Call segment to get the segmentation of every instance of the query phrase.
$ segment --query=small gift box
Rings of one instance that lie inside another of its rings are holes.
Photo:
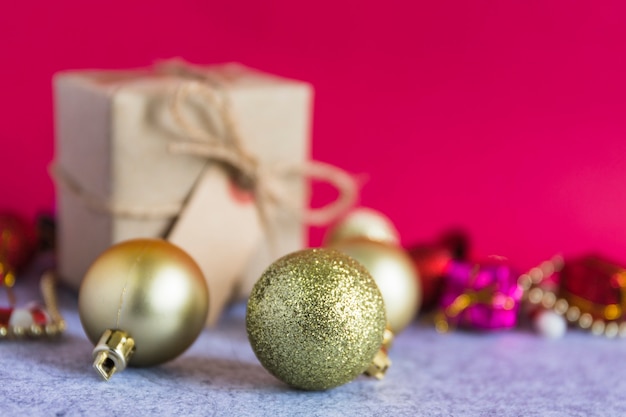
[[[441,331],[457,326],[483,330],[489,330],[504,329],[514,327],[517,322],[517,316],[523,291],[518,282],[518,276],[508,264],[498,261],[492,261],[480,264],[460,261],[452,261],[446,270],[444,290],[440,302],[440,311],[437,317],[437,328]]]
[[[58,266],[61,280],[77,289],[88,267],[101,252],[117,242],[138,237],[163,237],[183,248],[198,262],[209,284],[210,296],[209,322],[213,321],[237,289],[246,296],[260,273],[276,258],[306,245],[305,216],[324,221],[352,199],[355,193],[344,173],[326,165],[309,162],[312,90],[309,84],[276,77],[235,64],[199,67],[178,61],[171,61],[150,69],[129,71],[69,71],[55,75],[56,163],[53,171],[58,187]],[[308,191],[305,180],[308,175],[332,181],[343,179],[342,201],[317,213],[307,212]]]
[[[622,321],[626,304],[626,270],[617,264],[596,255],[589,255],[577,259],[569,260],[565,263],[560,274],[560,296],[566,300],[570,306],[578,308],[580,316],[590,315],[592,319],[601,319],[609,321]]]

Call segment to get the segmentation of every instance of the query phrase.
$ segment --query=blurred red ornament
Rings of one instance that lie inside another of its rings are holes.
[[[577,307],[582,314],[588,313],[594,319],[602,319],[610,321],[622,320],[626,306],[626,270],[619,265],[597,255],[588,255],[581,258],[565,262],[563,269],[560,274],[560,295],[568,301],[569,305]]]
[[[0,213],[0,263],[13,270],[23,267],[29,260],[35,248],[35,233],[31,225],[22,218],[14,214],[6,213]]]
[[[452,260],[466,260],[469,249],[469,240],[465,232],[453,230],[443,235],[437,242],[430,244],[422,244],[413,246],[408,248],[408,252],[413,262],[419,273],[419,278],[421,282],[423,297],[421,311],[424,312],[430,310],[436,306],[442,293],[444,283],[443,278],[447,267]]]
[[[29,226],[27,222],[15,215],[7,213],[0,213],[0,285],[6,288],[10,304],[15,305],[15,297],[11,289],[15,282],[15,271],[26,264],[33,252],[34,248],[34,232]]]
[[[421,284],[423,297],[421,311],[427,311],[431,309],[435,306],[443,288],[443,274],[448,264],[452,259],[450,251],[446,248],[423,245],[411,247],[408,252],[415,266],[419,273],[418,274]]]

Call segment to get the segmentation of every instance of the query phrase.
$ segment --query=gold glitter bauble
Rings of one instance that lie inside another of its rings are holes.
[[[90,340],[97,345],[93,357],[100,361],[101,369],[94,365],[104,378],[108,379],[116,371],[122,370],[128,361],[131,365],[146,366],[162,363],[179,355],[193,343],[204,327],[208,311],[208,289],[202,273],[193,259],[180,248],[163,240],[155,239],[135,239],[118,244],[105,251],[94,261],[83,280],[79,295],[79,311],[82,325]],[[127,343],[125,347],[118,348],[121,343]],[[127,344],[129,337],[133,341]]]
[[[324,242],[324,246],[328,246],[341,241],[361,238],[398,245],[400,240],[398,231],[392,222],[387,216],[380,212],[369,208],[362,207],[353,210],[331,227],[325,237]]]
[[[366,370],[381,347],[386,323],[384,303],[378,287],[365,268],[347,255],[332,249],[307,249],[287,255],[273,263],[263,274],[252,290],[248,303],[246,322],[249,340],[258,359],[265,368],[279,379],[294,387],[307,390],[324,390],[349,382]]]
[[[396,334],[403,330],[415,317],[420,307],[422,298],[421,287],[418,277],[418,273],[409,255],[400,247],[379,242],[362,239],[339,241],[331,246],[352,257],[362,264],[370,273],[376,282],[382,294],[385,303],[388,323],[391,331]]]

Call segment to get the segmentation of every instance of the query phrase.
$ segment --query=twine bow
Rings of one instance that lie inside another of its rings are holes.
[[[245,190],[252,192],[262,222],[267,226],[269,207],[279,207],[300,215],[305,223],[313,225],[324,225],[330,223],[353,205],[357,198],[357,186],[355,180],[343,170],[332,165],[316,161],[308,161],[302,164],[283,162],[270,165],[262,162],[259,158],[247,149],[232,114],[231,101],[219,83],[185,63],[174,62],[161,67],[162,72],[180,74],[204,79],[184,82],[178,87],[171,102],[171,113],[176,124],[184,133],[185,137],[170,144],[168,149],[173,153],[190,154],[221,163],[232,171],[236,183]],[[315,180],[330,184],[338,190],[338,196],[336,200],[320,208],[303,207],[300,201],[290,196],[286,183],[293,178]],[[185,102],[191,97],[201,98],[216,112],[221,126],[221,134],[214,134],[209,131],[192,125],[183,114],[182,109]]]

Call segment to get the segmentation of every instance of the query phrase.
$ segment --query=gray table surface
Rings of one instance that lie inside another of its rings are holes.
[[[572,330],[561,340],[547,340],[524,330],[487,334],[460,332],[440,336],[430,326],[415,323],[398,336],[390,353],[393,364],[383,381],[362,377],[343,386],[324,392],[304,392],[290,389],[265,371],[256,359],[248,343],[244,325],[245,305],[234,306],[225,315],[216,328],[206,329],[188,351],[172,362],[153,368],[129,368],[106,382],[101,381],[91,367],[91,344],[84,335],[76,309],[76,295],[66,290],[59,290],[60,304],[68,325],[67,333],[56,341],[0,341],[0,416],[40,415],[45,416],[124,416],[128,415],[241,416],[369,416],[373,415],[406,416],[626,416],[626,340],[608,340]],[[36,277],[27,277],[18,281],[19,300],[37,298]]]

